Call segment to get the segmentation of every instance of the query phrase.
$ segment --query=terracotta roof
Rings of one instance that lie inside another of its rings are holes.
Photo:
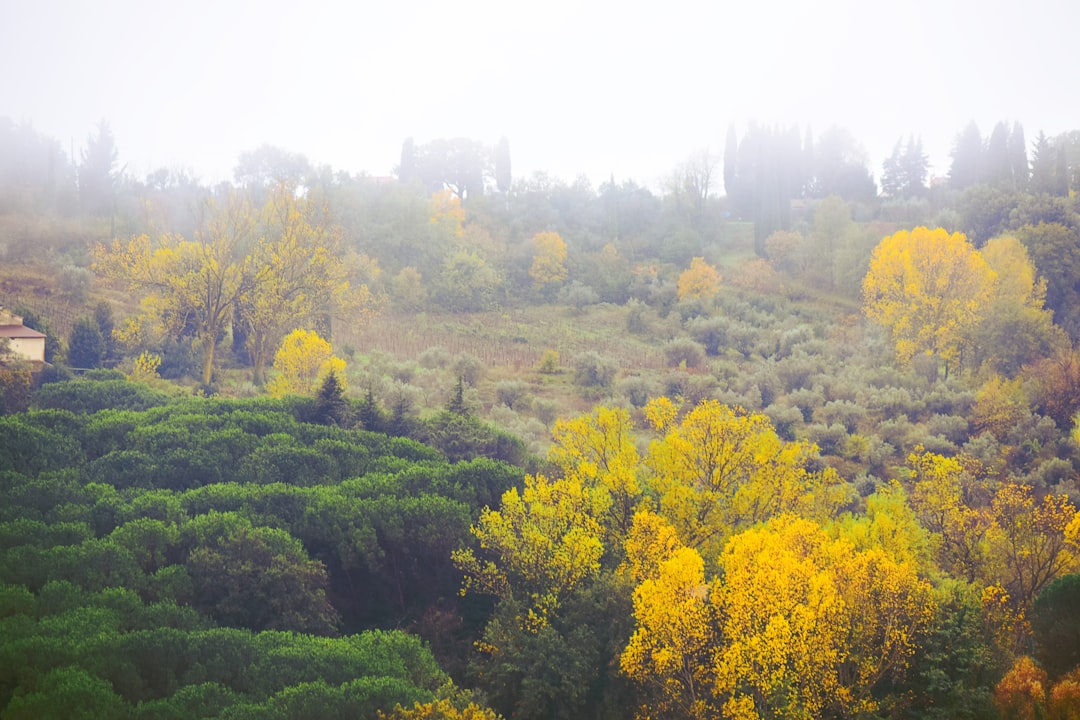
[[[22,325],[0,325],[0,338],[26,338],[30,339],[35,338],[45,338],[46,335]]]

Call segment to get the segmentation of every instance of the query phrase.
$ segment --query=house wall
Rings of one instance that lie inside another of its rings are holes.
[[[45,338],[9,338],[11,354],[32,361],[44,362],[45,358]]]

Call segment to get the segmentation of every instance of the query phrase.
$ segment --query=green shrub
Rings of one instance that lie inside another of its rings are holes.
[[[573,361],[574,379],[575,384],[584,388],[605,390],[610,388],[617,371],[615,365],[609,360],[601,356],[595,351],[587,351],[576,356]]]
[[[495,388],[496,397],[500,403],[513,410],[527,409],[528,405],[528,395],[530,388],[529,383],[520,380],[497,381]]]
[[[677,338],[666,343],[663,349],[668,367],[684,367],[690,369],[696,369],[704,363],[705,353],[701,345],[688,338]]]

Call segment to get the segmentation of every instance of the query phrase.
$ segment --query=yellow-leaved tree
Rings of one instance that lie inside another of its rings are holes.
[[[724,643],[715,656],[714,687],[725,716],[732,718],[789,717],[793,718],[850,717],[873,712],[878,707],[871,690],[886,677],[901,678],[935,615],[931,584],[919,576],[911,563],[896,561],[880,547],[858,550],[844,538],[834,539],[814,522],[785,514],[731,538],[720,560],[722,582],[711,596]]]
[[[710,588],[705,578],[704,563],[698,551],[682,546],[673,528],[661,517],[649,511],[639,511],[634,517],[632,527],[626,541],[626,566],[637,585],[633,595],[633,609],[636,628],[620,658],[620,670],[648,691],[647,701],[640,711],[641,717],[715,718],[717,709],[712,703],[712,677],[711,658],[717,647],[719,639],[714,609],[709,601]]]
[[[701,402],[677,421],[672,402],[660,397],[646,406],[646,414],[663,436],[651,444],[644,462],[650,472],[648,483],[658,499],[659,512],[671,522],[686,545],[698,549],[707,558],[715,558],[727,537],[738,529],[747,527],[784,512],[797,512],[808,517],[826,519],[851,498],[854,489],[831,468],[809,470],[817,457],[817,448],[808,442],[787,442],[781,439],[766,416],[726,406],[712,399]]]
[[[679,300],[696,299],[710,299],[718,293],[721,277],[715,267],[706,262],[703,257],[693,257],[689,268],[680,274],[677,285]]]
[[[389,713],[380,710],[377,714],[378,720],[500,720],[500,716],[492,710],[476,703],[467,695],[464,700],[456,700],[444,697],[425,703],[417,702],[411,707],[407,708],[399,704]]]
[[[241,297],[233,330],[246,336],[245,345],[251,359],[255,383],[264,383],[271,354],[287,331],[299,322],[309,322],[325,316],[347,316],[352,325],[362,322],[377,310],[378,302],[365,282],[351,283],[351,269],[341,252],[342,229],[330,221],[328,209],[310,197],[298,198],[288,185],[279,185],[271,194],[259,214],[260,236],[252,252],[247,281],[250,290]]]
[[[1031,486],[1007,482],[996,491],[989,511],[993,521],[987,533],[988,557],[992,562],[994,578],[1005,588],[1015,605],[1024,612],[1030,609],[1040,591],[1057,578],[1080,570],[1080,549],[1069,535],[1069,529],[1080,521],[1076,507],[1066,495],[1049,493],[1037,499]]]
[[[1071,532],[1080,527],[1080,513],[1065,494],[1047,493],[1038,498],[1030,486],[1014,483],[1002,483],[992,490],[978,462],[965,456],[947,458],[917,449],[909,458],[914,484],[911,500],[920,523],[930,532],[940,565],[955,577],[1000,588],[1012,610],[1021,618],[1030,608],[1039,592],[1058,577],[1080,570],[1080,547]]]
[[[449,237],[461,237],[464,231],[465,213],[460,198],[449,189],[443,189],[432,194],[430,204],[430,223],[444,230]]]
[[[326,209],[309,199],[299,198],[284,184],[271,192],[265,206],[257,211],[246,197],[234,192],[220,200],[212,201],[194,240],[167,234],[154,238],[144,235],[95,247],[93,268],[98,272],[142,293],[143,318],[128,325],[141,331],[156,327],[172,337],[193,331],[202,349],[202,383],[212,382],[218,343],[231,327],[235,347],[243,347],[251,358],[255,382],[263,382],[270,354],[288,329],[319,318],[347,314],[354,324],[377,310],[379,303],[364,282],[351,283],[352,269],[340,253],[341,230],[330,223]]]
[[[632,420],[629,411],[623,408],[598,407],[588,414],[572,419],[558,419],[552,431],[554,442],[547,457],[562,471],[564,477],[571,478],[590,488],[600,487],[607,491],[611,498],[609,512],[602,518],[608,543],[621,543],[629,530],[634,511],[643,490],[638,478],[640,459],[635,442]]]
[[[277,374],[267,385],[268,391],[277,398],[287,395],[312,395],[321,381],[330,373],[335,373],[340,386],[344,389],[345,379],[344,373],[345,361],[333,355],[330,343],[320,337],[317,333],[303,329],[296,329],[283,340],[275,356],[274,365]]]
[[[145,292],[142,302],[143,313],[151,325],[157,325],[169,334],[177,335],[192,326],[202,349],[202,383],[209,385],[212,380],[218,340],[225,333],[243,296],[251,291],[249,280],[253,262],[248,250],[256,244],[257,231],[253,210],[249,202],[238,194],[230,194],[225,200],[211,204],[208,222],[202,228],[193,242],[177,235],[164,234],[154,239],[145,234],[126,241],[115,240],[110,246],[100,244],[95,247],[93,269],[107,277],[121,280],[131,289]]]
[[[637,627],[620,659],[621,671],[650,691],[651,698],[639,714],[644,717],[690,718],[703,720],[717,716],[717,708],[712,699],[710,659],[718,640],[714,609],[708,601],[709,585],[705,580],[703,559],[694,549],[684,547],[675,550],[669,558],[660,563],[655,576],[645,580],[634,590],[633,605]]]
[[[970,334],[982,318],[992,293],[995,274],[962,233],[949,234],[946,230],[918,227],[910,231],[900,231],[883,239],[873,252],[868,272],[863,281],[864,312],[869,318],[885,327],[890,333],[898,360],[905,363],[918,353],[932,354],[942,359],[948,368],[963,367],[965,349],[970,343]]]
[[[913,484],[911,501],[919,521],[931,534],[939,565],[955,577],[973,583],[981,574],[986,561],[984,540],[991,522],[987,506],[990,496],[981,466],[978,462],[965,456],[950,458],[928,452],[919,447],[907,458]]]
[[[558,233],[549,231],[535,234],[531,241],[533,248],[533,260],[529,270],[529,275],[533,280],[534,288],[538,289],[548,286],[557,285],[565,281],[569,275],[565,264],[567,256],[567,245]]]
[[[973,332],[975,351],[974,363],[1011,377],[1017,374],[1023,366],[1069,348],[1070,344],[1064,331],[1053,323],[1053,313],[1045,308],[1046,281],[1038,276],[1025,247],[1014,237],[992,238],[979,252],[995,275],[990,299],[980,324]]]
[[[601,488],[590,489],[574,478],[551,480],[539,475],[526,477],[524,490],[514,488],[503,494],[499,510],[485,508],[471,532],[479,542],[480,556],[471,548],[460,549],[452,553],[453,562],[464,572],[463,594],[470,590],[521,603],[524,612],[516,619],[521,629],[536,633],[547,624],[549,615],[558,609],[561,600],[581,582],[598,574],[603,551],[602,528],[597,518],[606,514],[610,496]]]
[[[731,537],[719,559],[717,577],[708,579],[700,554],[679,544],[661,518],[644,511],[637,513],[627,544],[627,566],[638,585],[633,594],[635,630],[620,658],[621,669],[645,691],[638,717],[713,718],[791,718],[854,717],[873,713],[877,708],[875,691],[883,681],[902,680],[919,645],[930,631],[936,608],[931,585],[916,569],[912,551],[893,552],[866,534],[858,547],[841,532],[836,538],[815,522],[786,513]]]

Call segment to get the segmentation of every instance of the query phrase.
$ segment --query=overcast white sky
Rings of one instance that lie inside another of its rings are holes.
[[[399,159],[402,140],[465,136],[491,144],[508,136],[515,178],[543,169],[568,181],[584,172],[596,185],[611,176],[653,185],[693,151],[707,147],[720,155],[729,123],[741,134],[750,120],[811,126],[817,135],[834,123],[848,128],[867,149],[875,177],[898,137],[921,134],[937,174],[945,174],[953,136],[972,119],[986,136],[998,120],[1022,122],[1029,144],[1040,129],[1052,134],[1080,127],[1074,38],[1080,15],[1076,0],[900,0],[886,4],[866,0],[635,1],[549,0],[519,3],[508,0],[403,0],[230,2],[226,0],[0,0],[0,115],[29,123],[77,151],[101,118],[109,120],[127,172],[140,176],[159,166],[188,168],[205,181],[229,179],[239,154],[267,142],[345,171],[387,176]]]

